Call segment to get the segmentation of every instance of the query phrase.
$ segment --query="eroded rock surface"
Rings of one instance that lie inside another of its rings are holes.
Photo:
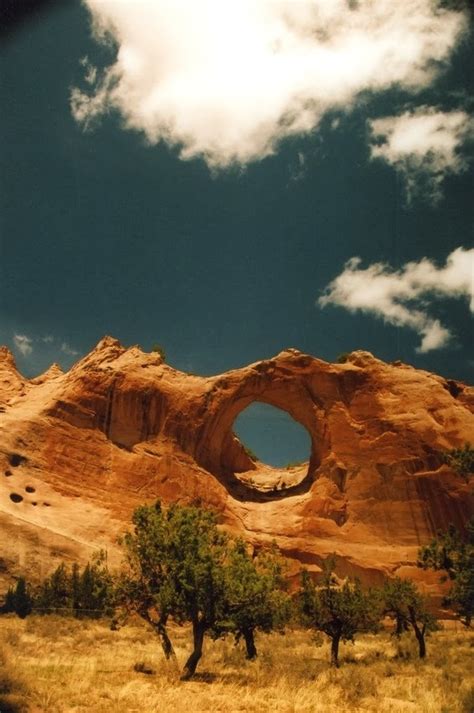
[[[436,590],[438,579],[415,568],[418,547],[451,522],[462,527],[472,512],[472,486],[442,462],[442,452],[474,440],[474,388],[400,363],[386,364],[366,352],[354,352],[345,364],[331,364],[290,349],[270,359],[206,379],[180,372],[163,363],[158,353],[144,354],[137,346],[126,349],[109,336],[66,374],[54,365],[44,375],[28,380],[19,375],[10,351],[0,349],[0,577],[28,569],[30,574],[44,575],[62,558],[87,559],[95,548],[107,547],[111,560],[118,559],[116,536],[126,528],[135,505],[155,499],[185,502],[197,500],[218,510],[222,524],[245,535],[256,546],[275,539],[287,555],[316,568],[329,553],[336,553],[340,573],[357,574],[367,581],[378,581],[383,575],[398,572],[423,580],[427,587]],[[277,470],[252,460],[232,430],[237,415],[255,400],[283,409],[308,430],[312,444],[307,465]]]

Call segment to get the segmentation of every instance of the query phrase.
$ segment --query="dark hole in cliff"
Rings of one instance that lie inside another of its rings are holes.
[[[25,491],[28,493],[33,493],[35,492],[35,488],[32,486],[28,485],[25,487]]]
[[[4,474],[7,478],[8,477],[12,476],[12,472],[11,471],[7,469]]]
[[[37,506],[37,502],[36,501],[32,501],[31,504],[31,505],[36,507]]]
[[[19,494],[15,493],[11,493],[10,495],[10,499],[15,503],[19,503],[23,501],[23,496],[22,496]]]
[[[16,467],[20,465],[26,461],[27,459],[26,457],[21,455],[17,453],[14,453],[9,455],[9,462],[12,467]]]
[[[456,381],[451,380],[447,380],[445,384],[444,383],[444,388],[456,399],[459,395],[463,390],[464,389],[455,382]]]
[[[43,502],[43,506],[50,507],[50,503],[48,502]]]

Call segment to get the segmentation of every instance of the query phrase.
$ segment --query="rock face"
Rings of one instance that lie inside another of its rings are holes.
[[[61,559],[87,559],[95,548],[106,547],[113,562],[119,556],[115,537],[126,528],[135,505],[160,497],[163,501],[199,501],[216,509],[224,526],[245,536],[257,547],[275,539],[286,555],[317,569],[326,555],[336,553],[339,572],[374,582],[393,572],[418,578],[435,591],[439,576],[420,572],[415,566],[418,547],[451,522],[461,527],[473,511],[472,486],[443,463],[442,452],[474,440],[474,389],[400,363],[386,364],[366,352],[353,352],[345,364],[330,364],[290,349],[270,359],[208,379],[179,372],[164,364],[158,353],[144,354],[137,346],[126,349],[109,336],[66,374],[54,365],[44,375],[28,381],[17,372],[12,355],[4,347],[0,352],[0,569],[5,579],[26,569],[32,577],[46,574]],[[231,429],[238,414],[255,400],[283,409],[308,430],[312,444],[306,466],[278,470],[252,460]]]

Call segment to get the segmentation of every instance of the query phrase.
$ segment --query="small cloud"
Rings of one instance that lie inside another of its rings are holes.
[[[76,356],[80,353],[79,352],[75,350],[66,343],[67,342],[62,342],[61,347],[61,351],[67,355],[72,356]]]
[[[456,175],[465,171],[469,165],[468,157],[462,155],[460,150],[467,140],[474,136],[474,119],[464,111],[454,111],[448,112],[438,111],[433,107],[422,106],[414,111],[370,121],[369,123],[372,135],[371,158],[383,160],[392,165],[400,174],[404,181],[406,197],[408,205],[417,197],[423,197],[436,205],[442,197],[442,185],[446,176],[450,174]]]
[[[29,337],[25,335],[19,334],[15,334],[13,338],[14,343],[16,347],[20,352],[24,356],[28,356],[33,352],[32,342],[33,340]]]
[[[443,298],[468,298],[470,302],[470,311],[474,312],[473,278],[474,270],[474,249],[467,250],[459,246],[448,256],[444,267],[438,267],[427,258],[405,264],[400,270],[394,270],[385,263],[375,263],[365,268],[361,268],[361,258],[352,257],[346,264],[343,272],[328,285],[324,294],[318,300],[319,306],[336,305],[355,313],[359,311],[382,319],[388,324],[414,329],[422,338],[417,351],[423,353],[444,347],[452,340],[451,331],[430,315],[428,310],[432,300]]]
[[[295,164],[290,169],[290,179],[292,182],[296,182],[300,180],[304,177],[306,169],[306,159],[304,153],[300,151],[297,155],[297,159]]]

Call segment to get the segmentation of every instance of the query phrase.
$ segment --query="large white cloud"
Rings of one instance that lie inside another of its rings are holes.
[[[371,121],[370,125],[374,141],[371,150],[372,157],[381,159],[393,165],[401,174],[404,179],[408,203],[420,193],[435,203],[442,197],[442,184],[447,174],[460,174],[468,167],[468,159],[459,151],[465,141],[474,135],[474,120],[464,111],[443,112],[431,107],[422,106],[414,111]]]
[[[343,307],[353,313],[359,311],[374,315],[392,325],[408,327],[420,334],[422,338],[418,351],[423,353],[446,346],[452,337],[451,331],[428,313],[430,302],[436,298],[468,298],[470,302],[470,310],[474,313],[474,249],[467,250],[459,246],[448,256],[444,267],[438,267],[427,258],[405,264],[400,270],[394,270],[386,263],[375,263],[366,268],[360,268],[361,258],[353,258],[347,262],[342,273],[329,284],[318,302],[321,307],[331,304]]]
[[[111,110],[119,111],[127,128],[141,131],[152,144],[161,140],[180,146],[183,159],[202,155],[211,166],[223,167],[235,162],[244,164],[272,153],[281,138],[314,130],[326,111],[350,106],[363,90],[383,90],[395,84],[414,91],[429,85],[457,42],[467,23],[464,13],[439,9],[433,0],[219,0],[84,0],[92,15],[96,38],[104,43],[113,39],[118,49],[116,60],[103,73],[87,64],[85,78],[90,90],[72,89],[71,108],[77,121],[87,126],[97,117]]]

